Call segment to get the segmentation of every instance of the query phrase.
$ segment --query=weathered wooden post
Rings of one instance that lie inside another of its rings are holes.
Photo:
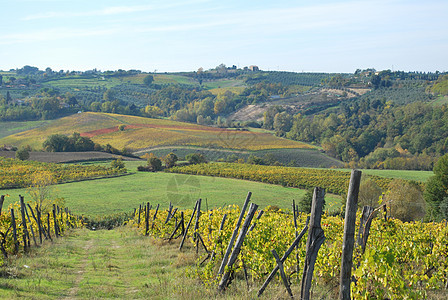
[[[0,214],[1,216],[2,208],[5,198],[5,195],[1,195],[0,198]]]
[[[309,217],[308,217],[306,221],[306,223],[300,234],[298,235],[290,246],[280,260],[283,264],[285,262],[288,257],[292,252],[294,249],[298,244],[308,229]],[[270,282],[274,277],[279,268],[277,264],[271,273],[270,273],[268,277],[259,290],[257,296],[260,297]]]
[[[347,300],[351,299],[350,292],[351,271],[352,267],[353,259],[354,239],[356,215],[358,199],[359,190],[362,172],[358,170],[352,170],[347,197],[345,217],[344,226],[344,230],[342,250],[341,267],[340,282],[339,299],[343,300]]]
[[[57,221],[56,212],[56,206],[57,205],[53,204],[53,215],[54,229],[56,238],[60,237],[59,236],[59,233]]]
[[[307,300],[310,299],[310,291],[314,269],[314,266],[317,258],[318,252],[325,239],[325,235],[320,223],[321,223],[321,218],[323,207],[325,191],[324,188],[316,187],[313,194],[312,205],[310,219],[310,225],[306,247],[306,253],[302,279],[301,286],[301,299]]]
[[[229,269],[224,273],[218,286],[220,290],[224,290],[227,286],[227,283],[230,277],[232,271],[231,269],[237,258],[239,254],[245,237],[248,231],[251,222],[257,209],[259,205],[252,203],[249,209],[245,220],[243,225],[241,229],[237,240],[227,263],[226,266]]]
[[[17,231],[15,217],[14,213],[14,209],[11,208],[10,213],[11,211],[11,224],[13,232],[14,246],[14,254],[18,253],[19,249],[19,245],[17,237]]]
[[[362,253],[366,252],[365,251],[368,238],[371,224],[375,210],[373,207],[368,206],[364,206],[360,222],[360,225],[358,233],[357,244],[361,246],[362,248]]]
[[[210,256],[210,261],[214,261],[213,260],[216,254],[216,249],[217,245],[221,243],[222,241],[220,237],[219,238],[216,244],[215,243],[215,247]],[[227,214],[224,214],[219,228],[218,235],[219,237],[220,232],[223,230],[226,218],[227,218]]]
[[[32,208],[29,204],[27,204],[29,208],[33,218],[35,220],[38,227],[39,237],[40,244],[42,244],[42,231],[40,221],[36,216],[34,213],[33,209]],[[36,215],[37,213],[37,205],[36,207]]]
[[[256,218],[257,221],[261,218],[264,213],[264,211],[262,210],[260,210]],[[255,228],[257,223],[253,223],[255,224],[252,224],[249,230],[249,232],[253,231]]]
[[[150,212],[149,207],[149,202],[147,202],[146,206],[145,223],[145,236],[148,236],[149,234],[149,210]]]
[[[188,231],[189,228],[196,212],[198,205],[198,201],[196,201],[194,209],[189,221],[185,229],[179,249],[180,250],[181,250],[185,241]]]
[[[27,251],[29,246],[30,246],[26,220],[25,211],[24,197],[20,195],[19,194],[20,202],[20,208],[22,221],[23,231],[23,235],[24,251]]]
[[[218,276],[222,274],[226,265],[233,245],[238,234],[239,228],[241,225],[241,223],[248,205],[252,193],[248,192],[246,199],[241,210],[241,212],[236,225],[233,232],[232,236],[227,248],[224,256],[217,274]]]
[[[25,208],[25,213],[27,218],[30,225],[30,229],[33,239],[35,245],[37,248],[37,243],[33,227],[30,217],[27,210],[26,205]],[[29,240],[29,237],[28,238]]]
[[[137,222],[138,220],[137,224],[138,223],[137,227],[139,228],[140,226],[141,214],[142,206],[140,203],[139,208],[138,214],[138,218]]]
[[[198,231],[199,227],[199,221],[201,213],[201,205],[202,199],[198,199],[197,209],[196,216],[195,224],[194,229],[194,240],[196,243],[196,252],[198,255],[199,249],[199,235]]]
[[[52,242],[51,232],[50,219],[50,213],[47,213],[47,228],[48,236]]]
[[[294,299],[290,286],[288,280],[284,271],[283,264],[274,248],[271,251],[275,259],[280,272],[281,277],[284,284],[286,288],[289,295],[290,295],[291,299]]]

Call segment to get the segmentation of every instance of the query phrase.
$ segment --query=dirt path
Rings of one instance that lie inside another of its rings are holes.
[[[29,255],[13,259],[9,262],[10,276],[0,276],[0,299],[108,299],[112,298],[125,299],[149,299],[162,294],[171,293],[167,288],[167,282],[178,276],[178,269],[170,267],[176,256],[166,251],[162,254],[158,254],[150,238],[137,234],[132,228],[120,228],[111,230],[90,231],[86,229],[77,230],[68,236],[46,244]],[[178,254],[177,247],[173,247],[173,253]]]
[[[81,265],[79,266],[79,270],[74,273],[77,273],[77,276],[74,282],[74,286],[68,291],[68,295],[65,299],[76,299],[75,297],[78,293],[79,289],[79,285],[82,280],[83,280],[85,271],[87,266],[90,249],[93,247],[94,241],[93,239],[88,241],[87,242],[82,248],[85,250],[85,256],[83,260],[81,261]]]

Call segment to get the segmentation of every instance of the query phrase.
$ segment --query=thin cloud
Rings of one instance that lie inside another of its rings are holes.
[[[22,43],[28,43],[39,42],[52,41],[64,39],[80,38],[85,37],[100,36],[113,35],[118,33],[122,30],[118,29],[97,29],[75,30],[64,28],[59,28],[57,29],[52,29],[37,31],[26,33],[7,34],[0,37],[0,45],[8,45]]]
[[[40,13],[26,16],[20,20],[27,21],[42,19],[62,18],[77,17],[95,17],[115,15],[126,14],[156,10],[165,9],[188,5],[197,4],[208,2],[208,0],[193,0],[191,1],[165,4],[161,5],[144,5],[122,6],[116,6],[106,7],[102,9],[89,11],[77,12],[69,12],[65,11]]]

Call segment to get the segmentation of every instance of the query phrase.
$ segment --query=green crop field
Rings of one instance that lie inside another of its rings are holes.
[[[305,190],[243,180],[164,173],[139,172],[125,177],[102,179],[62,184],[54,186],[54,194],[65,199],[65,205],[71,209],[73,213],[88,215],[102,215],[120,212],[129,212],[143,202],[149,202],[154,205],[160,204],[162,208],[167,208],[170,201],[177,207],[184,208],[192,208],[197,198],[207,199],[209,208],[232,204],[242,204],[249,190],[253,193],[252,200],[263,207],[274,205],[286,209],[290,207],[293,199],[298,200],[305,194]],[[0,194],[8,194],[5,205],[18,201],[20,195],[25,195],[26,200],[30,200],[25,189],[11,189],[9,190],[0,190]],[[333,195],[327,195],[327,209],[334,211],[339,209],[341,202],[341,197]],[[126,162],[127,167],[133,172],[141,162]]]

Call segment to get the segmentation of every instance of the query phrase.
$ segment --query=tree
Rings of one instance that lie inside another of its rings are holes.
[[[390,213],[393,218],[397,218],[405,222],[413,221],[422,219],[425,215],[425,203],[422,192],[419,187],[417,183],[414,183],[398,179],[394,179],[389,185],[389,190],[386,196],[386,202],[390,209]]]
[[[162,161],[160,159],[153,155],[154,156],[149,157],[148,161],[148,165],[152,170],[153,171],[158,171],[162,170]]]
[[[44,214],[50,211],[53,203],[57,204],[63,208],[63,198],[55,198],[52,193],[52,185],[57,183],[57,182],[52,173],[48,171],[35,172],[31,177],[31,183],[27,190],[28,193],[34,201],[40,211]]]
[[[172,152],[171,152],[164,157],[165,164],[167,168],[170,168],[174,166],[178,160],[178,157]]]
[[[312,205],[312,201],[314,190],[315,189],[307,189],[307,190],[304,196],[299,200],[298,205],[299,211],[307,213],[310,213],[311,211]],[[324,211],[325,205],[325,199],[323,203],[323,208],[322,212]]]
[[[118,126],[118,130],[120,131],[124,131],[126,126],[125,124],[121,124]]]
[[[443,218],[440,207],[444,199],[448,197],[448,154],[445,154],[437,161],[434,167],[433,171],[435,175],[429,178],[426,184],[426,188],[424,194],[425,201],[428,205],[428,211],[430,220],[439,220]]]
[[[12,100],[12,98],[9,91],[7,91],[6,96],[6,104],[11,104]]]
[[[153,84],[154,78],[152,75],[146,75],[148,76],[144,77],[143,82],[146,86],[151,86],[152,82]]]
[[[44,140],[43,146],[45,151],[50,152],[66,152],[68,151],[69,143],[69,139],[70,138],[65,135],[59,134],[56,134],[49,136],[45,142]]]
[[[23,161],[26,160],[30,157],[29,151],[26,149],[24,148],[20,148],[22,149],[17,150],[15,154],[15,157],[18,159]]]
[[[281,112],[283,113],[279,113],[275,114],[273,123],[273,127],[276,132],[281,135],[283,135],[291,129],[292,125],[292,116],[285,112]]]
[[[376,182],[369,178],[361,181],[360,188],[358,198],[358,207],[362,208],[362,207],[368,205],[366,206],[376,207],[378,204],[379,199],[382,194],[382,190],[381,189]]]
[[[111,101],[115,100],[115,92],[113,90],[109,89],[108,89],[104,92],[103,96],[103,100],[107,101]]]
[[[195,164],[206,163],[206,159],[204,155],[200,153],[191,153],[185,156],[186,160],[188,160],[190,164]]]

